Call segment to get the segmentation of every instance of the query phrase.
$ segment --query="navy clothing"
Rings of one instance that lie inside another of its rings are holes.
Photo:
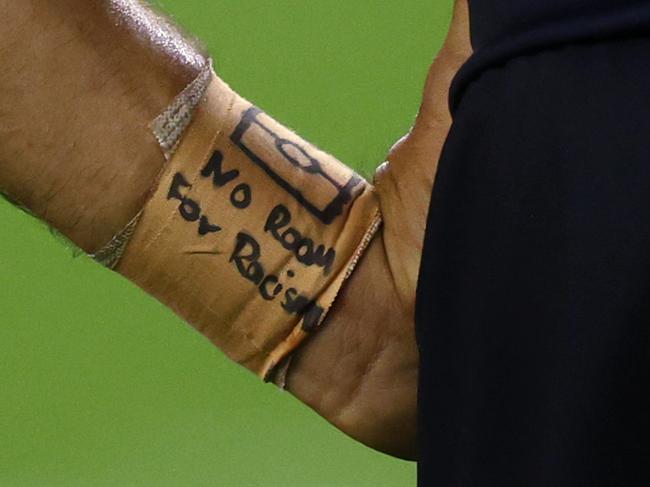
[[[615,0],[475,1],[470,1],[472,40],[475,53],[455,79],[450,98],[454,121],[442,155],[432,196],[418,289],[416,325],[421,358],[419,400],[419,486],[605,486],[650,485],[650,145],[650,2]]]

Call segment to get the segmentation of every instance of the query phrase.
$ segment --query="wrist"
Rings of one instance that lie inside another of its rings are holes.
[[[383,229],[371,242],[356,271],[345,285],[321,328],[293,355],[286,379],[286,389],[345,433],[370,447],[401,458],[415,459],[417,382],[419,358],[412,317],[399,299],[386,257]]]

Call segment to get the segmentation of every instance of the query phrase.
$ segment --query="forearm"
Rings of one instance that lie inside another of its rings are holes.
[[[32,0],[3,5],[6,19],[0,24],[0,36],[6,47],[0,50],[0,62],[5,67],[0,76],[0,190],[52,225],[87,252],[95,252],[136,215],[153,191],[166,161],[149,125],[196,76],[207,61],[195,48],[163,21],[133,2],[70,0],[54,3],[43,0]],[[386,225],[373,241],[330,310],[322,327],[293,355],[286,384],[288,390],[346,433],[373,447],[404,457],[415,457],[416,401],[418,359],[413,326],[414,295],[425,215],[439,151],[451,121],[446,106],[446,92],[453,75],[468,54],[466,39],[454,40],[455,30],[432,69],[420,118],[411,135],[393,150],[390,164],[379,173],[378,186]],[[192,323],[193,317],[185,296],[166,293],[160,299]],[[219,329],[200,326],[215,343],[219,343]],[[400,171],[407,176],[395,178]]]
[[[49,223],[86,251],[94,252],[119,231],[141,208],[155,184],[164,162],[163,154],[151,132],[150,123],[198,73],[204,62],[203,57],[177,33],[168,34],[172,42],[158,43],[157,30],[162,24],[145,9],[134,10],[134,4],[69,0],[55,5],[44,0],[5,5],[7,16],[0,35],[7,45],[21,48],[0,50],[0,61],[6,68],[0,76],[0,105],[4,111],[0,131],[0,190]],[[373,344],[392,338],[366,326],[364,321],[377,319],[361,311],[348,315],[354,307],[344,303],[361,299],[369,307],[377,297],[389,304],[391,296],[379,294],[358,296],[365,289],[379,290],[386,279],[382,253],[375,242],[363,262],[363,271],[348,284],[325,325],[334,325],[326,336],[331,345],[317,345],[312,352],[321,363],[339,359],[331,347],[348,341],[352,328],[368,346],[349,350],[346,359],[337,365],[336,375],[347,379],[341,388],[326,390],[318,375],[309,373],[311,361],[299,360],[292,364],[289,387],[294,394],[350,434],[356,437],[356,421],[363,421],[365,430],[376,428],[383,404],[376,408],[377,416],[356,417],[358,395],[364,395],[363,386],[356,387],[376,353]],[[178,310],[177,303],[183,296],[169,296],[165,303]],[[345,411],[341,409],[347,395],[354,406]],[[414,381],[403,384],[414,398]],[[408,362],[411,377],[415,368],[412,354]],[[372,434],[364,434],[362,440],[375,444]],[[371,286],[359,281],[382,277]],[[30,44],[23,43],[26,37],[33,37]]]
[[[205,61],[199,52],[146,10],[131,2],[72,0],[52,2],[45,0],[27,0],[18,2],[2,2],[3,19],[0,23],[0,65],[4,66],[0,74],[0,190],[63,233],[82,249],[91,253],[102,246],[130,220],[141,207],[164,161],[163,155],[149,127],[151,122],[199,71]],[[152,32],[151,25],[164,30]]]

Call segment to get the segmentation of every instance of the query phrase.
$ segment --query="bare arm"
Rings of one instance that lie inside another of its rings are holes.
[[[5,68],[0,75],[0,189],[58,229],[87,252],[95,251],[123,227],[141,207],[165,159],[149,129],[149,123],[195,77],[205,62],[204,56],[163,20],[131,1],[64,0],[55,4],[44,0],[31,0],[23,2],[0,2],[6,17],[0,25],[0,62]],[[371,446],[404,457],[415,457],[415,415],[418,359],[413,326],[413,304],[426,209],[438,155],[450,123],[445,97],[452,76],[469,53],[464,4],[459,5],[451,38],[432,68],[422,111],[413,132],[392,151],[391,164],[382,168],[377,179],[386,223],[383,232],[373,243],[327,319],[326,326],[297,353],[286,384],[291,392],[345,432]]]

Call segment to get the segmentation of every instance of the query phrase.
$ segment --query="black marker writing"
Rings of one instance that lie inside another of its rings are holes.
[[[221,230],[219,226],[211,223],[206,215],[202,215],[202,211],[198,202],[182,194],[181,189],[186,188],[191,188],[192,186],[183,175],[182,173],[178,172],[174,176],[167,196],[167,200],[176,199],[180,201],[178,208],[179,213],[183,219],[189,222],[195,222],[199,219],[199,225],[198,232],[200,236],[204,236],[210,233],[215,233]]]
[[[211,224],[206,216],[202,215],[199,222],[199,235],[203,236],[212,233],[216,233],[222,229],[217,225]]]
[[[273,301],[279,296],[284,287],[277,276],[272,274],[267,275],[264,266],[260,261],[261,255],[261,247],[255,238],[243,232],[239,232],[236,237],[234,250],[230,257],[229,262],[233,263],[241,276],[256,286],[262,298],[268,301]],[[287,289],[284,294],[284,301],[281,305],[284,310],[291,314],[303,316],[303,330],[310,331],[319,324],[323,309],[312,300],[299,293],[294,287]]]
[[[197,202],[188,197],[184,197],[181,201],[179,208],[179,212],[186,221],[193,222],[197,221],[201,215],[201,209]]]
[[[308,332],[310,332],[317,328],[320,323],[322,315],[324,311],[322,307],[318,305],[313,301],[298,293],[298,291],[294,288],[289,288],[285,293],[285,297],[286,301],[282,304],[283,308],[290,313],[304,316],[303,320],[302,329]]]
[[[167,197],[168,200],[173,199],[184,200],[184,195],[180,191],[181,188],[191,188],[191,185],[181,173],[178,172],[174,175]]]
[[[223,172],[223,154],[219,151],[215,151],[205,166],[201,171],[201,175],[207,178],[212,177],[213,184],[216,188],[220,188],[224,186],[238,178],[240,174],[239,170],[235,169]],[[249,207],[252,201],[252,193],[250,185],[246,183],[239,183],[232,191],[230,195],[231,204],[236,208],[241,209],[245,209]]]
[[[307,266],[315,265],[323,268],[326,274],[330,271],[331,267],[335,261],[336,253],[333,248],[327,248],[320,243],[317,247],[312,239],[303,236],[301,232],[290,225],[292,220],[292,216],[290,210],[283,205],[279,204],[272,209],[267,219],[264,227],[264,231],[269,233],[286,249],[292,252],[296,257],[298,261]]]
[[[231,193],[230,198],[231,204],[235,207],[239,209],[244,209],[248,207],[251,203],[252,198],[251,189],[249,185],[245,183],[241,183],[235,187]]]
[[[251,236],[243,232],[239,232],[236,237],[236,242],[234,250],[229,261],[235,264],[241,276],[252,282],[254,285],[259,285],[265,276],[265,271],[262,265],[259,261],[261,255],[259,243]]]
[[[205,166],[201,171],[201,175],[204,177],[208,177],[212,176],[214,186],[219,188],[224,186],[238,177],[240,173],[237,169],[230,170],[224,173],[223,170],[223,154],[219,151],[215,151]]]

